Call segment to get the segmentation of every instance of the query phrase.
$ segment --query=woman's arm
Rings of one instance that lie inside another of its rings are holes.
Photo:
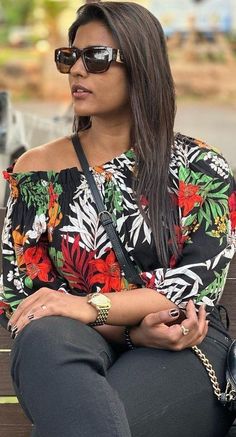
[[[186,312],[186,319],[183,325],[190,330],[185,339],[178,323],[170,326],[171,322],[176,322],[179,316],[172,317],[170,311],[165,309],[165,304],[169,309],[174,306],[169,302],[165,303],[166,298],[160,299],[163,297],[152,290],[141,289],[128,292],[112,293],[109,294],[113,307],[112,313],[109,317],[111,325],[106,325],[96,329],[109,341],[114,341],[119,343],[123,343],[124,337],[124,325],[136,325],[141,322],[140,326],[135,326],[131,331],[132,341],[139,346],[156,347],[178,350],[197,344],[202,341],[207,332],[206,312],[204,306],[199,312],[198,317],[194,305],[191,301],[187,304]],[[24,300],[18,307],[11,318],[9,324],[13,327],[15,327],[14,334],[18,333],[33,319],[28,317],[33,314],[35,319],[46,316],[55,315],[67,316],[80,320],[85,323],[91,323],[97,318],[97,310],[87,303],[87,297],[80,297],[67,294],[61,294],[47,288],[42,288]],[[121,326],[111,326],[116,322],[120,322]],[[158,305],[163,309],[158,311]]]
[[[88,297],[75,296],[70,294],[59,293],[47,287],[43,287],[23,300],[17,308],[10,320],[10,326],[18,325],[18,330],[23,328],[29,321],[28,316],[33,313],[35,318],[52,315],[57,315],[70,317],[81,321],[86,324],[93,323],[96,319],[98,310],[88,303]],[[144,317],[151,313],[174,308],[176,306],[163,296],[153,290],[145,288],[106,294],[111,302],[111,307],[109,311],[107,322],[108,325],[138,325]]]
[[[174,311],[165,310],[147,315],[138,326],[131,327],[129,332],[131,340],[134,346],[139,347],[149,347],[176,350],[181,350],[201,343],[207,334],[208,328],[208,322],[205,317],[207,316],[204,304],[200,309],[198,313],[192,301],[190,301],[186,308],[186,313],[184,323],[185,328],[189,328],[189,333],[187,336],[183,336],[180,326],[183,320],[182,314],[179,315],[179,311],[175,309]],[[125,334],[124,336],[125,327],[106,325],[96,327],[96,330],[106,339],[110,342],[125,344]]]

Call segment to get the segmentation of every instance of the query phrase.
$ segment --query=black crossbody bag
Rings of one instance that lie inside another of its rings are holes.
[[[98,212],[99,218],[110,240],[118,261],[124,272],[126,278],[129,282],[141,286],[145,285],[140,277],[136,268],[131,260],[129,255],[125,248],[121,242],[116,230],[111,214],[107,211],[93,176],[89,168],[88,162],[77,134],[73,134],[71,138],[80,163],[94,199]],[[226,387],[225,392],[222,392],[215,372],[206,355],[196,346],[192,347],[193,352],[198,356],[205,368],[208,374],[215,394],[218,400],[232,412],[236,413],[236,340],[233,340],[228,350],[226,361]]]

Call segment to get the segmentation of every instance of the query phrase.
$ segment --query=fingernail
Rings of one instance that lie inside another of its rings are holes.
[[[29,320],[32,320],[34,318],[34,314],[29,314],[28,317]]]
[[[7,330],[10,331],[11,331],[12,327],[12,325],[10,324],[7,325]]]
[[[17,333],[17,329],[13,331],[11,335],[12,339],[14,339]]]
[[[179,310],[175,309],[171,309],[170,311],[169,309],[169,314],[171,317],[175,317],[179,316],[180,313]]]

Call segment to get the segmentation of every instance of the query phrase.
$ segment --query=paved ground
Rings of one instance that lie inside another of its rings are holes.
[[[228,106],[219,106],[211,104],[195,103],[182,103],[178,105],[176,121],[176,129],[182,132],[202,139],[212,145],[220,149],[235,170],[236,168],[236,106],[232,107]]]

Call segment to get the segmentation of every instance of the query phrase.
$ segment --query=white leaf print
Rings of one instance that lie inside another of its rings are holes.
[[[95,250],[99,249],[99,258],[104,252],[104,246],[108,247],[106,243],[108,239],[105,231],[98,218],[97,212],[94,207],[91,203],[87,203],[85,207],[81,207],[80,202],[81,199],[78,198],[78,202],[74,202],[74,204],[70,204],[71,211],[76,215],[74,216],[68,215],[71,225],[68,225],[61,228],[61,232],[80,234],[80,245],[88,250]],[[73,237],[69,239],[72,243],[74,239]]]
[[[16,199],[14,199],[11,197],[10,196],[7,205],[7,213],[5,217],[3,229],[2,234],[2,244],[4,245],[8,245],[9,247],[13,247],[11,239],[11,219],[13,208],[16,202]]]

